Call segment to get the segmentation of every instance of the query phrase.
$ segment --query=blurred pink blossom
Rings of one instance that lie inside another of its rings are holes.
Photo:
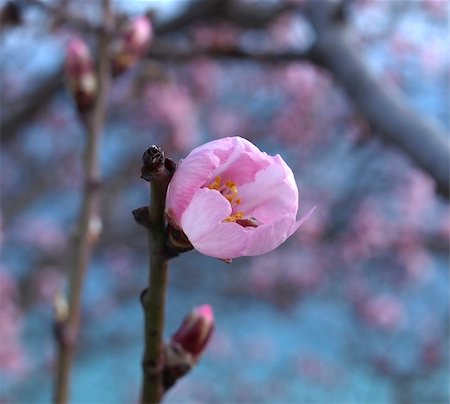
[[[421,4],[424,8],[432,17],[439,18],[443,18],[443,19],[447,18],[448,12],[448,2],[444,0],[422,0]]]
[[[439,38],[432,38],[427,41],[427,46],[421,48],[420,59],[424,71],[430,75],[446,74],[446,71],[448,71],[449,63],[449,59],[448,55],[447,44]],[[442,0],[441,3],[445,3]]]
[[[113,44],[112,69],[114,74],[119,74],[136,64],[145,53],[151,41],[153,35],[151,22],[146,16],[139,16],[128,23],[119,39]]]
[[[343,377],[343,370],[337,368],[333,365],[328,364],[319,358],[311,356],[306,356],[298,359],[297,366],[298,373],[302,376],[314,382],[322,383],[322,384],[330,386],[335,385],[341,381]]]
[[[358,259],[364,259],[378,254],[390,246],[394,235],[392,229],[392,224],[387,221],[380,210],[380,208],[375,200],[366,199],[353,216],[352,232],[345,235],[341,253],[345,262],[353,263]]]
[[[423,343],[420,349],[420,358],[423,364],[429,369],[438,367],[440,363],[444,360],[443,349],[443,345],[442,341],[438,338],[429,339],[429,340]]]
[[[268,256],[255,258],[251,261],[251,265],[247,273],[247,281],[252,293],[268,298],[283,306],[287,305],[303,294],[312,292],[325,280],[325,271],[327,267],[327,259],[317,252],[305,253],[294,250],[282,250]]]
[[[23,240],[28,243],[46,252],[55,253],[62,251],[65,247],[67,242],[67,236],[61,227],[55,221],[44,218],[34,217],[36,218],[25,218],[26,223],[22,226],[18,227],[25,229],[22,235]]]
[[[66,74],[69,84],[71,90],[76,103],[79,110],[83,111],[91,107],[95,99],[97,88],[97,80],[93,61],[87,44],[80,38],[72,38],[67,45],[67,51],[65,67]]]
[[[213,133],[216,138],[222,138],[227,136],[227,134],[233,133],[237,133],[246,131],[245,125],[243,125],[243,117],[238,115],[240,111],[227,110],[226,108],[221,107],[216,109],[211,112],[207,118],[210,126]]]
[[[231,25],[224,23],[216,23],[214,26],[198,25],[192,30],[193,39],[196,45],[201,48],[210,48],[226,50],[233,49],[236,45],[239,38],[239,31]]]
[[[146,110],[146,114],[168,130],[168,135],[161,143],[165,142],[165,146],[171,150],[184,152],[198,143],[199,123],[195,104],[187,90],[183,87],[172,84],[156,84],[148,88],[145,98]]]
[[[207,102],[210,98],[214,98],[217,94],[218,88],[222,82],[223,71],[216,61],[205,58],[197,58],[187,65],[187,70],[189,77],[190,86],[192,87],[192,91],[196,97],[201,97],[203,102]]]
[[[55,297],[58,292],[62,290],[64,277],[62,272],[58,268],[49,266],[44,268],[40,269],[33,278],[33,282],[35,286],[38,298],[43,300],[45,302],[53,303]]]
[[[389,331],[395,331],[403,325],[406,315],[403,303],[396,297],[392,295],[386,294],[369,299],[360,305],[360,313],[369,324],[375,327]]]
[[[170,183],[167,196],[167,213],[172,224],[181,228],[195,248],[204,254],[223,259],[264,254],[276,248],[298,229],[305,219],[297,221],[296,217],[298,208],[298,191],[292,171],[278,154],[273,157],[262,152],[248,140],[238,137],[215,140],[195,149],[181,162]]]

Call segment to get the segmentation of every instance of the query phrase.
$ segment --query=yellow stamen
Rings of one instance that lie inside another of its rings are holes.
[[[238,211],[237,213],[231,215],[224,220],[226,222],[236,222],[236,220],[239,220],[243,218],[243,213],[242,211]]]
[[[221,186],[221,177],[219,176],[217,176],[214,181],[214,182],[209,185],[208,188],[210,189],[219,190],[219,189]]]
[[[221,176],[216,176],[214,180],[208,187],[210,189],[219,191],[232,206],[233,203],[237,204],[241,204],[241,198],[237,198],[238,194],[238,191],[236,183],[228,179],[223,185]]]

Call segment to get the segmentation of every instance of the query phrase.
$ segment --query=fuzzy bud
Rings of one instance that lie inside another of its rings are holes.
[[[121,35],[114,45],[114,48],[112,60],[112,70],[114,75],[118,75],[130,68],[142,58],[147,50],[152,38],[153,34],[152,26],[150,20],[144,16],[140,16],[129,22]]]
[[[153,145],[147,148],[142,157],[141,176],[145,181],[150,182],[159,175],[164,166],[165,157],[164,152],[159,146]]]
[[[95,100],[97,92],[97,80],[94,66],[91,55],[86,43],[79,38],[74,38],[68,44],[67,49],[65,69],[68,82],[71,91],[79,111],[83,112],[89,109],[93,104]]]
[[[58,292],[55,296],[53,304],[54,306],[54,311],[55,319],[58,323],[62,323],[66,321],[68,317],[69,311],[68,303],[64,295],[60,292]]]
[[[175,334],[171,337],[171,342],[179,345],[188,353],[193,357],[194,362],[196,362],[206,347],[212,334],[214,327],[214,317],[212,307],[209,305],[203,305],[196,308],[187,316],[185,318],[182,324]]]

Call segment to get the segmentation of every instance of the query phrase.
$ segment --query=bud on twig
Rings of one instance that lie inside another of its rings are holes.
[[[194,362],[196,362],[206,347],[212,334],[214,327],[214,319],[212,307],[206,304],[195,308],[184,320],[182,324],[175,334],[171,337],[171,342],[179,344],[185,351],[192,355]]]
[[[57,292],[55,296],[53,304],[54,308],[54,313],[55,321],[58,322],[62,323],[66,321],[68,317],[69,310],[67,301],[63,294],[61,292]]]
[[[164,152],[161,148],[155,145],[152,145],[145,151],[142,157],[141,178],[149,182],[153,179],[160,174],[161,169],[165,169],[164,164],[165,161]]]
[[[93,63],[89,50],[85,42],[79,38],[74,38],[69,43],[67,48],[66,63],[65,65],[66,75],[70,89],[79,111],[84,112],[90,109],[94,103],[97,93],[97,80]]]
[[[181,377],[188,373],[198,360],[205,349],[213,332],[214,326],[214,320],[213,311],[210,305],[204,305],[194,309],[189,315],[185,317],[182,324],[175,334],[173,335],[169,344],[165,349],[164,387],[166,391]]]
[[[138,224],[147,228],[149,228],[151,223],[150,220],[149,211],[148,206],[144,206],[137,208],[132,211],[133,216],[137,224]]]
[[[140,16],[131,21],[125,28],[122,34],[113,46],[112,69],[114,75],[119,75],[137,63],[144,55],[147,50],[153,35],[151,22],[146,16]]]
[[[103,225],[101,217],[97,214],[95,214],[89,219],[88,228],[88,239],[89,243],[94,244],[97,242],[101,234],[103,227]]]
[[[68,343],[67,332],[67,322],[69,314],[69,308],[68,303],[65,297],[61,292],[57,292],[54,298],[53,304],[54,316],[54,322],[53,327],[55,337],[59,344],[63,345]]]

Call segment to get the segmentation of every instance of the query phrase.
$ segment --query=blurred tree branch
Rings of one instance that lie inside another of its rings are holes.
[[[111,38],[107,29],[98,33],[98,66],[97,70],[98,92],[92,109],[80,114],[86,129],[86,139],[84,161],[84,187],[82,197],[82,205],[79,218],[79,224],[73,259],[71,266],[69,285],[70,291],[67,317],[55,319],[56,341],[58,350],[56,370],[54,403],[68,403],[69,397],[70,375],[80,331],[81,315],[81,302],[85,276],[88,268],[93,245],[97,241],[101,226],[100,211],[100,178],[99,155],[100,141],[104,126],[111,73],[110,66],[109,45]],[[111,11],[110,0],[102,0],[102,17],[103,25],[107,27],[111,24]]]
[[[450,147],[444,133],[434,124],[424,119],[408,106],[407,101],[393,89],[380,82],[372,75],[364,64],[352,45],[351,38],[345,28],[333,19],[332,4],[328,2],[320,0],[308,3],[307,14],[316,31],[317,38],[312,50],[314,60],[331,72],[352,98],[358,108],[375,130],[387,141],[394,144],[409,156],[412,161],[434,178],[439,192],[449,198],[450,177],[449,173],[450,157]]]
[[[58,90],[62,88],[64,82],[63,77],[63,69],[59,65],[55,71],[39,81],[40,85],[34,88],[29,92],[16,99],[7,110],[2,113],[0,125],[0,133],[2,142],[7,142],[13,139],[18,131],[23,125],[27,124],[32,117],[44,106],[50,101]]]
[[[13,140],[21,127],[29,123],[35,114],[50,101],[57,92],[63,88],[63,71],[62,67],[58,67],[54,72],[41,80],[39,85],[28,93],[24,94],[14,101],[12,105],[7,112],[2,114],[0,125],[0,133],[2,142],[7,142]],[[164,35],[179,30],[188,25],[202,18],[208,18],[216,12],[220,0],[203,0],[197,2],[197,7],[189,7],[180,15],[164,23],[156,24],[155,29],[155,35]],[[62,21],[66,24],[83,32],[98,33],[103,31],[101,25],[95,25],[82,17],[73,15],[68,13],[62,8],[51,6],[44,2],[39,0],[27,0],[28,4],[40,7],[52,16],[57,16],[58,20]]]
[[[316,40],[311,49],[301,53],[294,52],[272,53],[253,52],[238,48],[218,49],[178,49],[159,44],[149,50],[149,57],[180,62],[203,56],[219,59],[248,59],[266,63],[275,63],[302,60],[306,59],[330,71],[351,97],[362,114],[376,131],[387,141],[394,144],[409,156],[412,161],[433,177],[440,192],[449,197],[449,180],[450,149],[443,132],[436,125],[425,120],[407,106],[407,101],[399,94],[374,78],[352,46],[351,37],[344,26],[347,2],[336,4],[322,0],[310,2],[296,8],[304,12],[316,31]],[[156,36],[179,30],[199,20],[225,19],[243,28],[262,28],[279,15],[296,7],[291,2],[273,7],[264,5],[257,8],[243,5],[234,1],[202,0],[193,3],[179,16],[170,21],[155,26]],[[0,128],[4,142],[11,139],[17,131],[60,87],[62,80],[57,77],[61,74],[59,69],[36,90],[20,99],[2,121]],[[82,27],[87,25],[79,19],[65,16],[66,22]],[[27,0],[32,3],[41,4],[41,0]],[[91,26],[90,29],[95,31],[99,27]]]
[[[148,54],[148,59],[175,62],[187,62],[197,58],[208,57],[218,60],[247,60],[255,62],[274,64],[281,63],[285,64],[286,62],[304,60],[312,61],[314,56],[308,49],[303,52],[297,51],[275,52],[269,52],[251,51],[237,46],[233,47],[226,47],[192,48],[184,48],[173,46],[167,42],[158,41],[154,43]]]

